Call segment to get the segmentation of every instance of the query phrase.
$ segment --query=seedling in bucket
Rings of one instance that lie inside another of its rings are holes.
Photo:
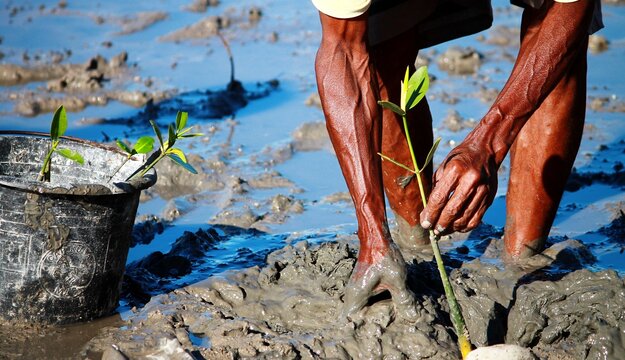
[[[64,134],[67,128],[67,115],[64,106],[61,105],[55,112],[52,120],[50,132],[51,146],[44,159],[44,162],[38,176],[38,181],[50,181],[51,163],[52,154],[57,153],[62,156],[80,164],[84,164],[84,158],[78,152],[63,148],[58,148],[61,136]]]
[[[117,146],[126,153],[126,158],[124,162],[119,166],[113,175],[109,178],[109,182],[119,171],[134,155],[141,154],[146,154],[152,151],[154,147],[154,139],[149,136],[144,136],[140,137],[132,148],[122,141],[118,139],[116,141]]]
[[[190,133],[191,127],[185,127],[188,119],[188,113],[178,111],[175,124],[169,124],[168,131],[168,137],[167,142],[163,140],[162,134],[158,126],[154,121],[149,121],[159,142],[159,147],[158,151],[151,155],[147,164],[130,177],[129,180],[138,177],[142,177],[164,157],[168,157],[177,164],[193,174],[197,174],[196,169],[188,163],[186,156],[182,150],[174,147],[177,141],[186,138],[196,137],[205,135],[202,133]]]
[[[423,165],[419,168],[416,158],[410,136],[406,115],[407,111],[413,108],[425,95],[429,86],[429,79],[426,67],[420,67],[409,77],[409,68],[407,68],[404,79],[401,84],[400,106],[386,100],[378,101],[378,104],[385,108],[389,109],[402,117],[404,130],[412,161],[413,169],[406,165],[398,162],[380,153],[378,153],[382,158],[412,173],[403,180],[401,186],[406,186],[415,176],[417,180],[422,201],[424,207],[427,207],[427,198],[424,189],[421,173],[431,161],[438,145],[441,139],[437,139],[430,150]],[[458,343],[463,359],[466,357],[471,350],[471,345],[468,332],[461,311],[450,283],[443,263],[438,245],[439,236],[435,235],[430,229],[430,241],[443,285],[445,293],[450,309],[451,320],[458,337]]]

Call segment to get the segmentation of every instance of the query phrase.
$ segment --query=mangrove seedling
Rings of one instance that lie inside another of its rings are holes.
[[[65,148],[59,148],[60,139],[67,129],[67,118],[66,111],[63,105],[62,105],[55,111],[51,125],[50,132],[51,146],[44,159],[43,165],[38,175],[38,181],[50,181],[51,163],[52,156],[55,152],[64,157],[80,164],[84,164],[84,158],[78,152]]]
[[[154,150],[154,139],[150,136],[143,136],[138,139],[134,146],[130,147],[124,142],[116,138],[116,143],[119,148],[126,153],[126,158],[123,162],[110,177],[109,182],[119,171],[134,155],[141,154],[146,154]]]
[[[427,198],[424,189],[421,173],[432,160],[435,151],[441,139],[439,138],[435,141],[426,158],[424,163],[420,168],[417,162],[410,136],[406,115],[407,111],[413,108],[424,96],[429,87],[429,79],[426,66],[422,66],[409,77],[409,68],[407,68],[404,79],[401,83],[400,106],[386,100],[378,101],[378,104],[385,108],[389,109],[402,117],[404,130],[412,161],[413,168],[394,160],[380,153],[378,153],[382,158],[410,172],[410,176],[402,180],[403,186],[406,186],[413,177],[416,177],[418,183],[421,199],[424,207],[427,207]],[[469,340],[469,335],[458,303],[450,283],[443,263],[438,244],[439,238],[431,229],[429,232],[431,244],[448,303],[450,308],[450,317],[458,338],[458,342],[463,360],[471,350],[471,344]]]
[[[138,171],[127,179],[130,180],[137,177],[142,177],[162,159],[168,157],[177,164],[193,174],[197,174],[197,171],[189,164],[185,155],[181,149],[174,147],[177,141],[186,138],[202,136],[205,134],[199,133],[190,133],[192,127],[185,127],[188,119],[188,113],[179,111],[176,118],[175,124],[169,124],[168,131],[168,139],[164,142],[162,134],[158,126],[154,121],[150,120],[150,123],[159,142],[159,148],[155,153],[151,155],[146,164]]]

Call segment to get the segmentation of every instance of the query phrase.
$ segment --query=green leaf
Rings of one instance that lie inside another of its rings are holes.
[[[60,148],[55,151],[64,157],[78,163],[82,165],[84,164],[84,159],[81,154],[75,151],[68,149],[64,148]]]
[[[182,150],[181,150],[177,148],[171,148],[167,150],[168,155],[171,154],[178,156],[183,162],[188,163],[188,162],[185,155]]]
[[[127,144],[118,139],[116,139],[116,143],[119,148],[123,151],[131,155],[132,151],[128,146]]]
[[[148,136],[144,136],[140,138],[139,138],[136,143],[134,147],[134,151],[136,151],[136,153],[142,154],[146,154],[152,151],[154,147],[154,140],[152,137]]]
[[[52,121],[50,133],[53,140],[58,140],[65,132],[67,128],[67,117],[65,109],[62,104],[55,112]]]
[[[408,81],[408,99],[406,105],[406,110],[411,109],[418,104],[425,95],[429,87],[429,78],[426,66],[420,66],[413,74]]]
[[[406,114],[406,112],[400,108],[400,107],[393,103],[388,101],[387,101],[382,100],[378,101],[378,104],[383,107],[389,109],[397,114],[401,116],[405,116]]]
[[[164,148],[164,143],[163,141],[161,132],[157,124],[152,120],[150,120],[150,123],[159,141],[161,148]]]
[[[440,136],[439,138],[437,138],[429,152],[426,158],[425,162],[422,167],[422,169],[425,169],[432,160],[435,152],[441,140]]]
[[[401,83],[400,104],[400,108],[405,111],[406,109],[406,100],[408,92],[409,71],[409,67],[407,67],[406,70],[405,74],[404,79]]]
[[[188,114],[189,113],[185,112],[178,111],[176,119],[176,128],[178,131],[179,133],[185,127],[188,119]]]
[[[176,136],[175,129],[173,124],[169,124],[168,131],[168,148],[172,147],[174,144],[176,140]]]
[[[197,171],[188,163],[184,161],[178,156],[174,154],[168,154],[167,156],[174,161],[174,162],[188,171],[194,174],[197,174]]]
[[[204,136],[204,134],[202,133],[193,133],[189,134],[179,135],[180,138],[186,138],[197,137]]]
[[[412,173],[418,173],[411,169],[407,166],[387,156],[383,154],[378,152],[377,154],[384,160],[389,161],[394,164]]]

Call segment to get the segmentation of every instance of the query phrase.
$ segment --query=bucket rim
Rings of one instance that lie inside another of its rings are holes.
[[[104,184],[98,184],[76,183],[69,188],[53,186],[46,182],[29,180],[16,182],[11,180],[17,178],[14,176],[0,175],[0,186],[41,194],[74,195],[91,196],[110,195],[139,192],[152,186],[156,183],[157,179],[156,171],[153,167],[141,178],[129,181],[113,182],[114,188],[109,187]],[[116,153],[125,157],[126,154],[118,148],[108,145],[80,138],[68,136],[59,137],[64,140]],[[0,137],[9,136],[42,137],[49,138],[51,134],[43,132],[15,130],[0,130]],[[145,155],[138,154],[142,161],[145,161]],[[134,158],[133,161],[139,161]]]

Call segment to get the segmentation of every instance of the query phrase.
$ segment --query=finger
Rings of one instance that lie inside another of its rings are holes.
[[[465,181],[460,183],[445,205],[435,226],[434,233],[438,235],[445,233],[450,227],[454,221],[463,215],[463,211],[466,206],[471,200],[475,190],[474,182],[470,181]]]
[[[428,200],[428,204],[420,215],[421,226],[425,229],[430,229],[432,225],[438,221],[440,215],[457,183],[457,176],[453,176],[443,177],[439,169],[436,176],[438,180],[432,190]]]
[[[461,217],[455,220],[452,226],[454,231],[465,232],[473,229],[468,227],[469,222],[472,220],[478,209],[484,205],[486,198],[488,194],[488,190],[485,186],[480,186],[475,192],[472,196],[470,203],[465,208]]]
[[[467,227],[469,229],[473,229],[477,227],[480,223],[485,213],[491,204],[493,200],[493,198],[489,196],[487,191],[487,196],[485,196],[481,204],[478,208],[476,212],[473,216],[469,221]]]

